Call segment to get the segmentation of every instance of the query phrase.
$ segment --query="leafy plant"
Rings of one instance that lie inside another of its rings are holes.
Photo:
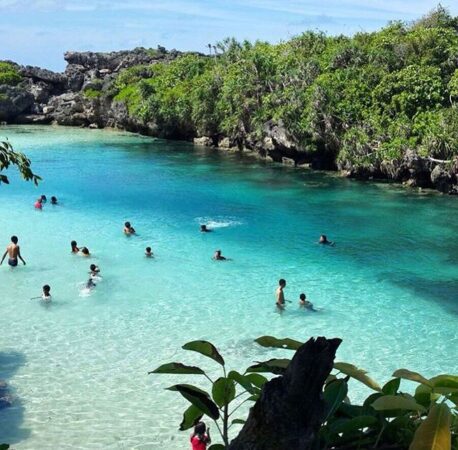
[[[12,165],[17,167],[23,179],[27,181],[33,181],[36,186],[41,179],[41,178],[32,172],[30,160],[22,153],[15,151],[8,141],[0,142],[0,172],[8,168]],[[0,173],[0,183],[10,184],[7,176]]]
[[[320,430],[314,448],[322,450],[369,449],[450,450],[458,450],[458,375],[440,375],[429,379],[418,373],[405,369],[396,370],[389,381],[382,386],[372,379],[365,370],[344,362],[334,362],[334,369],[323,387],[323,397],[326,406]],[[185,365],[181,363],[170,363],[162,365],[150,373],[196,375],[205,377],[211,385],[210,393],[192,385],[182,384],[170,386],[169,390],[178,392],[192,404],[184,412],[180,430],[191,428],[204,414],[215,422],[226,447],[229,442],[228,432],[232,424],[245,423],[242,418],[231,419],[232,415],[245,402],[257,400],[267,379],[262,374],[282,375],[290,363],[290,358],[276,358],[254,364],[241,373],[234,371],[226,372],[224,360],[214,345],[206,341],[194,341],[183,345],[183,349],[197,352],[218,363],[222,367],[223,376],[213,381],[201,367]],[[255,341],[262,347],[295,351],[304,343],[289,338],[279,339],[272,336],[262,336]],[[361,404],[352,404],[348,396],[350,380],[355,380],[373,391]],[[401,380],[418,385],[412,394],[401,391]]]

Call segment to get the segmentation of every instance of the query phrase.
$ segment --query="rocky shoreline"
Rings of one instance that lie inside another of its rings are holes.
[[[401,160],[381,161],[378,165],[357,166],[348,161],[337,164],[325,154],[309,154],[291,135],[281,121],[265,123],[262,136],[252,137],[248,135],[235,142],[223,135],[205,136],[184,135],[178,130],[165,132],[152,120],[145,122],[131,115],[125,102],[114,99],[113,86],[118,75],[125,69],[137,66],[144,66],[173,60],[183,54],[175,50],[167,51],[161,47],[156,50],[138,48],[133,50],[105,53],[81,52],[66,52],[64,56],[67,66],[62,74],[38,67],[24,66],[9,62],[21,76],[21,81],[15,85],[0,84],[0,123],[23,124],[54,124],[95,128],[116,128],[151,136],[179,139],[193,140],[196,145],[215,147],[225,151],[236,151],[247,152],[261,159],[296,167],[337,170],[347,177],[359,179],[389,179],[417,188],[432,188],[447,194],[458,194],[458,160],[444,161],[421,157],[413,150],[407,151]]]

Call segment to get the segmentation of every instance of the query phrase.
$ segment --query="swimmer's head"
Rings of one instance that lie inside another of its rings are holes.
[[[90,270],[92,271],[96,271],[98,268],[95,264],[91,264],[90,266]]]
[[[221,257],[221,250],[216,250],[215,252],[215,256],[219,257],[220,255]]]
[[[47,200],[47,199],[46,195],[41,195],[40,199],[42,200],[40,201],[46,202]]]
[[[305,301],[306,299],[306,295],[303,293],[301,293],[299,298],[300,298],[301,301]]]
[[[84,247],[81,249],[81,253],[85,254],[83,255],[88,255],[90,254],[88,248],[86,247]]]
[[[279,284],[281,287],[285,287],[286,285],[286,281],[285,279],[281,279],[279,280]]]
[[[319,241],[322,242],[327,242],[327,236],[325,235],[321,235]]]
[[[131,226],[130,222],[125,222],[124,226],[127,228],[131,228]]]
[[[206,427],[205,423],[200,421],[200,422],[197,423],[194,428],[194,434],[197,435],[203,435],[206,431]]]
[[[74,239],[72,242],[71,240],[71,247],[73,248],[77,247],[77,243]]]
[[[145,253],[151,253],[151,247],[147,246],[149,247],[146,247],[145,251],[147,252]]]
[[[44,285],[42,289],[43,289],[43,293],[46,295],[49,295],[50,293],[51,287],[48,285]]]
[[[12,236],[11,238],[11,242],[15,244],[19,243],[18,242],[18,240],[17,236]]]
[[[51,202],[53,203],[57,203],[57,198],[54,196],[51,197]]]
[[[203,223],[200,227],[201,231],[207,231],[207,226],[204,224]]]

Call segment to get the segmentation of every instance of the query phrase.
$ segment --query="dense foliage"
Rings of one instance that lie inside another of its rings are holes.
[[[334,369],[325,382],[322,395],[326,405],[320,429],[313,445],[316,450],[372,449],[415,450],[458,450],[458,376],[445,374],[428,379],[418,373],[403,368],[394,372],[391,380],[382,386],[368,376],[366,371],[346,362],[334,362]],[[261,373],[283,375],[290,362],[289,358],[273,359],[250,366],[242,373],[233,370],[227,373],[224,359],[212,343],[205,341],[194,341],[183,345],[183,349],[200,353],[218,363],[222,369],[222,376],[213,381],[200,367],[174,362],[162,365],[150,373],[178,375],[196,375],[207,378],[211,386],[210,394],[199,387],[187,384],[172,385],[168,390],[178,392],[191,404],[184,412],[180,430],[187,430],[204,416],[214,421],[225,445],[215,443],[210,449],[223,450],[229,445],[229,430],[233,425],[246,423],[242,418],[235,419],[233,415],[246,401],[257,401],[267,380]],[[255,341],[264,347],[297,351],[304,343],[289,338],[280,339],[270,336],[262,336]],[[348,396],[350,380],[355,380],[369,388],[373,392],[360,404],[353,404]],[[401,389],[401,380],[409,381],[414,393],[410,394]]]
[[[19,83],[22,78],[17,69],[14,65],[8,62],[0,61],[0,85],[15,85]]]
[[[0,142],[0,184],[2,183],[9,184],[9,180],[7,176],[1,173],[2,171],[7,169],[11,166],[16,166],[24,180],[34,182],[35,186],[42,179],[32,171],[30,161],[23,153],[15,151],[8,141]]]
[[[395,22],[378,32],[332,37],[321,33],[307,32],[286,42],[274,45],[263,42],[249,43],[228,39],[216,46],[211,56],[184,55],[171,62],[131,68],[124,71],[115,82],[113,93],[115,100],[126,102],[131,115],[143,121],[156,123],[165,137],[191,138],[195,136],[228,137],[236,145],[247,145],[263,138],[264,124],[270,120],[284,124],[295,140],[300,151],[310,154],[329,155],[333,161],[350,161],[363,165],[401,157],[409,149],[416,149],[421,155],[446,160],[458,154],[458,110],[454,107],[458,102],[458,21],[440,7],[414,24]]]

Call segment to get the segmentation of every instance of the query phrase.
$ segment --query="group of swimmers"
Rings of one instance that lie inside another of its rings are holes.
[[[47,203],[47,199],[46,195],[41,195],[36,201],[34,205],[35,209],[39,209],[40,211],[43,207],[43,204]],[[54,196],[52,196],[50,202],[53,205],[58,205],[58,201],[56,197]]]
[[[285,299],[284,290],[286,286],[286,279],[279,279],[279,285],[276,291],[276,301],[275,305],[280,311],[284,310],[286,306],[286,302],[292,302]],[[315,312],[317,311],[311,302],[307,300],[305,292],[299,295],[299,306],[300,308]]]

